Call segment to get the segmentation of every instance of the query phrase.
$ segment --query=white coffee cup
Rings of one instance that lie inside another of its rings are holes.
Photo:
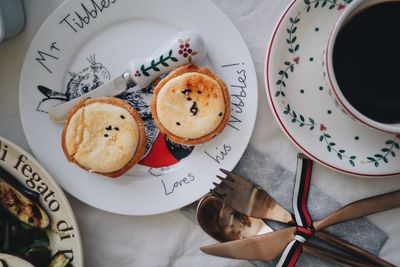
[[[332,29],[325,48],[323,69],[326,82],[333,93],[333,95],[346,114],[365,125],[382,131],[394,133],[400,133],[400,123],[392,123],[394,124],[378,122],[364,115],[359,111],[349,102],[341,91],[335,76],[333,61],[333,51],[336,39],[340,31],[349,20],[355,15],[369,7],[379,3],[390,2],[396,2],[396,0],[353,0],[353,2],[347,6],[334,25]]]

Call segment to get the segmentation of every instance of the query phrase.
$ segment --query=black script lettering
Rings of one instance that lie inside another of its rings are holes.
[[[86,25],[90,23],[90,19],[91,13],[89,12],[88,11],[82,3],[82,8],[83,6],[85,11],[86,9],[86,16],[84,16],[82,17],[79,13],[75,11],[75,15],[79,19],[78,23],[75,18],[73,18],[74,24],[80,28],[82,29],[85,25],[86,23]],[[97,13],[96,13],[94,18],[97,17]]]
[[[71,14],[67,14],[59,23],[60,24],[65,23],[63,22],[67,23],[67,24],[74,32],[78,32],[77,31],[69,21],[67,20],[68,18]]]
[[[34,182],[38,182],[41,181],[41,177],[36,173],[33,173],[31,177],[32,178],[30,178],[26,180],[26,184],[29,188],[34,189],[36,187],[36,183]]]
[[[239,89],[241,90],[237,93],[231,95],[232,101],[232,105],[237,109],[232,108],[232,111],[234,111],[237,113],[241,113],[243,112],[243,108],[245,105],[243,99],[247,97],[247,94],[245,90],[247,88],[246,79],[246,71],[242,69],[243,70],[236,70],[236,72],[239,76],[237,78],[238,84],[231,85],[232,90],[240,88]]]
[[[57,58],[55,55],[45,52],[41,51],[37,51],[37,52],[39,55],[40,56],[35,58],[37,62],[39,62],[51,75],[52,73],[52,71],[45,63],[47,59],[52,58],[58,60],[58,56]]]
[[[61,232],[60,235],[60,239],[62,240],[66,239],[73,238],[75,237],[74,232],[73,234],[74,229],[71,225],[70,227],[67,222],[63,220],[62,220],[58,222],[57,223],[57,230]]]
[[[243,109],[242,109],[245,105],[241,97],[239,96],[241,95],[233,94],[230,96],[234,98],[232,101],[232,105],[236,107],[235,111],[233,108],[232,107],[232,111],[234,111],[237,113],[242,113],[243,111]],[[236,99],[239,102],[235,102]]]
[[[235,63],[231,64],[221,65],[221,67],[228,67],[237,66],[241,64],[239,63]],[[243,62],[242,64],[244,64]]]
[[[51,50],[55,50],[60,51],[60,50],[57,46],[56,48],[56,43],[58,42],[53,42],[52,44],[51,42],[50,49]]]
[[[221,65],[221,67],[226,68],[226,67],[233,68],[236,70],[237,79],[237,83],[232,84],[230,85],[232,94],[231,93],[231,98],[232,106],[231,111],[238,114],[243,113],[243,109],[245,106],[244,98],[248,97],[247,96],[246,90],[247,86],[246,81],[247,76],[246,75],[246,70],[241,67],[246,64],[242,63],[231,63],[233,64],[229,64]],[[239,128],[231,123],[230,122],[230,127],[234,128],[234,129],[239,131]],[[237,123],[241,123],[241,120],[238,119],[234,117],[234,121]],[[239,89],[239,92],[236,91]]]
[[[18,160],[15,166],[13,167],[17,170],[19,170],[19,167],[21,163],[25,164],[25,162],[27,159],[27,157],[26,156],[21,154],[18,158]]]
[[[39,183],[42,179],[38,173],[34,172],[33,168],[27,163],[26,164],[27,157],[21,154],[18,158],[18,160],[14,167],[17,170],[28,179],[26,179],[25,183],[30,189],[35,190],[42,196],[44,200],[48,205],[49,210],[55,212],[59,210],[60,206],[59,202],[55,198],[55,194],[51,189],[50,191],[47,184],[43,182]]]
[[[190,172],[188,175],[190,181],[194,181],[195,179],[195,178]]]
[[[206,151],[203,152],[212,159],[219,164],[223,161],[231,150],[231,146],[224,144],[222,149],[219,150],[217,147],[216,150],[218,150],[217,155],[213,156],[209,153]]]
[[[25,177],[29,178],[32,173],[32,167],[30,165],[26,164],[21,168],[21,172]],[[27,171],[28,173],[25,172]]]
[[[81,3],[81,10],[75,10],[72,14],[68,13],[59,23],[65,25],[74,32],[77,33],[79,29],[83,29],[87,25],[89,25],[92,20],[98,18],[96,17],[112,4],[116,3],[116,0],[100,0],[102,1],[91,0],[89,4]]]
[[[241,74],[242,76],[243,77],[238,77],[238,81],[244,84],[246,88],[245,80],[246,82],[246,71],[242,69],[243,70],[237,71],[237,74]]]
[[[232,115],[231,114],[230,119],[228,122],[228,126],[229,126],[238,131],[239,131],[241,130],[237,127],[236,126],[235,122],[236,123],[242,123],[242,121],[238,118]]]
[[[30,179],[32,179],[32,180],[37,182],[41,181],[41,177],[36,173],[34,172],[31,177]]]
[[[0,141],[0,160],[4,161],[4,163],[7,155],[7,153],[8,149],[7,151],[8,146],[4,144]]]
[[[37,191],[43,196],[47,193],[48,189],[48,188],[47,184],[43,183],[41,183],[41,184],[37,186]]]
[[[48,203],[48,205],[49,209],[53,212],[57,212],[60,208],[60,205],[58,201],[54,199],[52,200]]]
[[[187,176],[179,180],[174,182],[173,186],[169,188],[164,181],[165,180],[161,180],[164,190],[165,195],[169,195],[173,193],[175,190],[176,189],[192,182],[196,179],[195,178],[193,174],[189,173]]]
[[[54,192],[50,190],[49,194],[48,194],[44,197],[45,201],[49,201],[47,200],[51,197],[49,196],[54,196]]]

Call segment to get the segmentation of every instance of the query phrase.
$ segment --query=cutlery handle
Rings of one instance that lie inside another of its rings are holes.
[[[394,265],[384,260],[378,256],[373,254],[372,253],[361,248],[341,238],[322,229],[315,232],[314,237],[315,237],[345,252],[367,261],[368,262],[376,264],[383,267],[393,267]],[[288,223],[293,225],[295,221],[289,221]]]
[[[376,265],[371,265],[363,261],[361,261],[353,257],[332,251],[322,247],[317,246],[309,242],[303,244],[303,249],[305,253],[315,256],[319,257],[322,259],[332,262],[336,263],[342,266],[354,266],[361,267],[374,266]]]
[[[335,224],[345,221],[369,215],[379,212],[395,208],[400,206],[400,190],[368,198],[353,202],[334,212],[325,218],[321,220],[314,223],[314,227],[316,231]]]
[[[129,65],[129,73],[132,80],[138,85],[143,88],[148,86],[155,78],[180,66],[192,62],[199,62],[206,56],[206,49],[204,41],[200,35],[191,31],[182,31],[172,37],[155,52],[151,55],[145,58],[131,61]]]
[[[369,252],[350,243],[342,239],[335,235],[323,230],[321,230],[317,232],[316,231],[314,236],[319,239],[324,241],[332,245],[344,250],[352,255],[359,257],[366,260],[367,261],[375,264],[378,266],[391,267],[395,266],[377,256]]]

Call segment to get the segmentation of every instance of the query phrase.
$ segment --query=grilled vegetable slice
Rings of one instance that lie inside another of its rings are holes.
[[[22,267],[34,267],[34,265],[33,265],[27,261],[17,256],[12,255],[8,254],[0,253],[0,265],[1,267],[3,263],[3,267],[11,267],[15,266]]]
[[[1,178],[11,185],[15,187],[16,189],[27,197],[34,200],[38,200],[40,196],[41,195],[37,192],[29,189],[6,170],[4,169],[0,166],[0,178]]]
[[[64,267],[71,266],[70,263],[70,258],[67,257],[64,253],[60,252],[57,252],[53,257],[48,267]]]
[[[48,266],[51,259],[51,253],[49,239],[47,229],[44,229],[28,225],[22,222],[0,205],[0,252],[9,254],[21,257],[35,266],[40,267]]]
[[[40,206],[23,194],[19,192],[16,188],[5,180],[0,177],[0,204],[21,221],[25,223],[34,227],[44,228],[48,227],[50,223],[50,219],[47,213]]]
[[[36,266],[48,266],[49,263],[51,258],[51,250],[48,248],[42,247],[38,247],[40,248],[32,248],[27,251],[25,255],[27,260]]]

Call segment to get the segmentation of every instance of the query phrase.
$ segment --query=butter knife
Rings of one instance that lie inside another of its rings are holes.
[[[79,101],[85,98],[89,98],[104,96],[114,96],[120,94],[129,88],[136,86],[140,88],[146,87],[157,77],[178,67],[191,62],[197,63],[203,60],[206,54],[206,49],[204,41],[200,35],[192,31],[187,30],[178,33],[172,37],[167,41],[151,55],[145,58],[131,61],[126,72],[103,85],[76,98],[64,103],[51,108],[48,113],[51,120],[60,123],[64,122],[70,109]]]

